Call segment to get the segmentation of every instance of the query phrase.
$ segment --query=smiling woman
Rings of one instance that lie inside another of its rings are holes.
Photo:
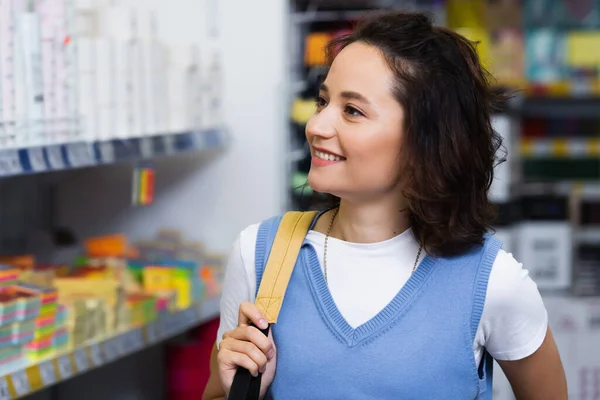
[[[315,190],[332,196],[332,205],[314,216],[289,281],[277,322],[267,337],[256,328],[267,329],[265,314],[254,304],[258,286],[275,276],[266,264],[275,238],[288,234],[280,216],[246,228],[235,243],[226,273],[221,306],[221,325],[213,357],[212,374],[203,399],[217,399],[228,395],[238,366],[262,375],[261,398],[290,399],[491,399],[492,363],[496,358],[505,372],[518,399],[563,400],[567,398],[564,371],[548,325],[547,313],[536,286],[523,266],[501,248],[501,243],[488,233],[496,215],[488,197],[501,140],[491,125],[491,116],[501,98],[491,92],[488,73],[481,66],[473,43],[453,32],[433,25],[424,14],[396,13],[377,16],[330,45],[330,67],[318,95],[316,112],[306,126],[306,137],[313,155],[308,184]]]

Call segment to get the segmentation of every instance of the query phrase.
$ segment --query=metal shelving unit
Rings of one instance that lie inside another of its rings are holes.
[[[214,297],[185,309],[161,315],[153,322],[147,325],[91,341],[85,345],[62,351],[45,358],[15,366],[10,370],[0,370],[0,400],[12,400],[21,398],[51,387],[84,373],[111,363],[129,355],[136,353],[181,334],[218,316],[220,297]]]

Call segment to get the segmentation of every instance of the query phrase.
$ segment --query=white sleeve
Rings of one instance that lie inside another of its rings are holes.
[[[548,315],[537,286],[521,263],[517,262],[512,255],[500,249],[493,266],[489,280],[486,299],[479,328],[483,337],[478,338],[484,343],[480,343],[496,360],[519,360],[527,357],[534,353],[541,345],[545,339],[548,323]]]
[[[222,290],[220,304],[220,323],[217,335],[217,345],[218,347],[224,333],[237,327],[239,307],[242,302],[246,301],[253,302],[255,298],[256,278],[254,260],[254,251],[256,244],[256,240],[258,229],[258,225],[252,225],[242,231],[234,243],[228,259]]]

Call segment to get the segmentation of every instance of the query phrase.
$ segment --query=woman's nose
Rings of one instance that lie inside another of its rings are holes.
[[[307,138],[319,136],[320,137],[328,138],[335,135],[335,120],[333,114],[330,110],[324,109],[317,113],[316,113],[311,117],[306,126],[306,132]]]

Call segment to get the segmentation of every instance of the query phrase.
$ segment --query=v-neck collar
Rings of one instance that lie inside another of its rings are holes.
[[[426,254],[416,270],[391,301],[374,317],[354,329],[342,315],[334,301],[324,276],[316,251],[313,246],[305,241],[300,259],[306,276],[309,281],[312,294],[325,321],[334,334],[342,341],[347,343],[348,347],[354,347],[364,342],[385,329],[396,321],[410,305],[414,298],[433,271],[436,261]]]

